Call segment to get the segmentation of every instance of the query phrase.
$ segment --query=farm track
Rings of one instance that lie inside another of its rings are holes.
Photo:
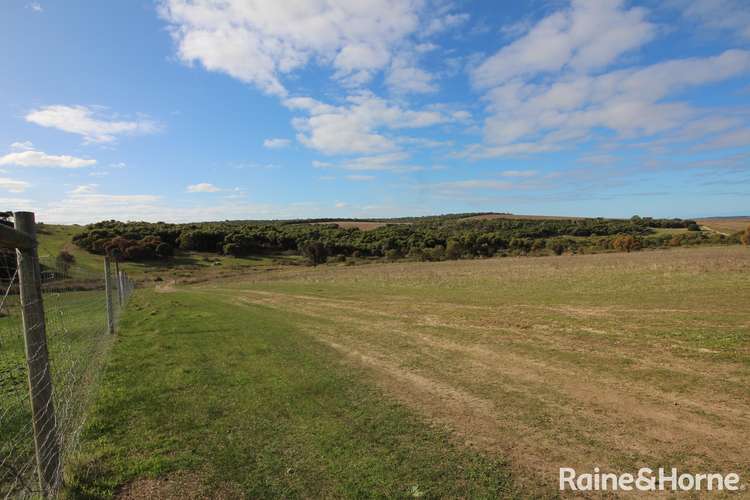
[[[674,466],[693,471],[719,470],[750,474],[750,453],[743,437],[750,426],[748,347],[746,342],[731,349],[712,349],[678,335],[665,337],[664,331],[684,329],[713,331],[724,334],[748,326],[748,313],[740,313],[732,303],[718,311],[714,302],[697,309],[695,300],[686,298],[684,307],[613,300],[605,305],[558,302],[474,304],[395,293],[341,298],[317,294],[316,286],[325,280],[314,280],[305,293],[276,290],[212,286],[210,292],[222,294],[233,304],[272,307],[298,317],[301,329],[341,354],[343,360],[364,367],[383,391],[412,408],[438,426],[447,427],[467,446],[509,457],[518,477],[534,477],[533,483],[545,487],[553,486],[560,465],[588,471],[596,465],[606,470],[629,471],[642,466]],[[747,263],[742,255],[739,262],[730,258],[723,265],[744,270]],[[670,259],[650,264],[651,270],[669,271]],[[639,267],[643,255],[625,258],[628,265]],[[359,271],[335,270],[336,280]],[[379,272],[402,272],[403,266],[392,266]],[[461,275],[471,265],[460,263]],[[547,275],[541,265],[535,275]],[[480,272],[486,262],[475,263]],[[527,262],[516,264],[526,271]]]

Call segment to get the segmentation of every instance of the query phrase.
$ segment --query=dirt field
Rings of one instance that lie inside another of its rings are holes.
[[[748,227],[750,227],[750,217],[736,217],[732,218],[709,218],[697,220],[698,224],[705,226],[715,231],[730,234],[741,231],[743,231]]]
[[[354,364],[366,368],[375,384],[434,424],[448,429],[467,447],[510,458],[515,476],[535,487],[549,488],[556,483],[558,467],[569,466],[581,470],[631,471],[643,466],[673,466],[692,471],[736,471],[750,477],[750,454],[746,440],[750,417],[750,252],[747,248],[733,247],[567,257],[500,259],[422,264],[402,264],[284,270],[262,274],[243,284],[211,285],[205,292],[225,294],[232,303],[264,306],[304,316],[301,328]]]

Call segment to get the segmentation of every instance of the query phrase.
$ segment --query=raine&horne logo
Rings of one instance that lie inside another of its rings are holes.
[[[559,490],[584,491],[731,491],[745,490],[746,486],[740,484],[740,476],[736,473],[723,474],[719,473],[679,473],[676,468],[669,469],[659,468],[656,472],[652,469],[646,467],[638,469],[637,474],[627,473],[618,474],[601,472],[598,466],[591,472],[577,474],[575,469],[562,466],[559,470]]]

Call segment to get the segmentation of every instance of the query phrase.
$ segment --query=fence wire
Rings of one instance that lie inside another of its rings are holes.
[[[37,431],[46,424],[49,438],[57,440],[59,457],[42,453],[39,458],[41,467],[53,477],[52,492],[57,491],[62,484],[65,465],[76,452],[79,435],[107,353],[114,337],[108,331],[107,305],[104,266],[98,271],[80,266],[66,253],[55,254],[40,248],[39,265],[45,325],[29,325],[34,328],[46,328],[46,357],[45,346],[32,347],[26,360],[25,346],[15,249],[0,248],[0,499],[37,497],[43,495],[38,475],[29,388],[49,375],[53,397],[44,404],[41,418],[37,418]],[[133,289],[133,284],[127,277],[119,278],[114,264],[110,268],[111,304],[116,322]],[[46,359],[39,380],[29,380],[29,364]],[[40,450],[55,449],[42,443]],[[44,385],[37,388],[40,394],[46,389]]]

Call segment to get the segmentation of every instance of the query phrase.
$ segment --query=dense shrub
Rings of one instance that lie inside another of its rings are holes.
[[[641,240],[631,235],[619,235],[612,240],[612,248],[621,251],[629,252],[633,251],[640,250],[642,246]]]
[[[109,253],[125,259],[143,260],[169,258],[177,247],[183,250],[221,253],[239,257],[287,252],[305,255],[311,263],[322,263],[330,255],[341,255],[357,259],[385,257],[389,259],[408,258],[412,260],[438,260],[506,255],[584,253],[615,250],[621,251],[707,243],[726,244],[739,242],[740,234],[732,237],[708,236],[705,232],[692,230],[674,235],[654,232],[654,228],[694,229],[697,224],[693,221],[677,219],[657,219],[635,216],[630,219],[559,219],[537,220],[497,218],[465,218],[467,214],[388,220],[386,225],[370,230],[360,230],[354,227],[341,228],[329,219],[306,221],[232,221],[191,224],[177,224],[105,221],[87,226],[74,240],[78,246],[94,253]]]
[[[322,242],[318,241],[309,241],[302,244],[300,248],[303,256],[305,256],[312,265],[316,266],[326,262],[329,254],[328,250]]]
[[[55,265],[58,271],[64,276],[68,276],[69,271],[71,267],[75,262],[75,258],[72,254],[65,250],[61,250],[56,257],[55,261]]]

